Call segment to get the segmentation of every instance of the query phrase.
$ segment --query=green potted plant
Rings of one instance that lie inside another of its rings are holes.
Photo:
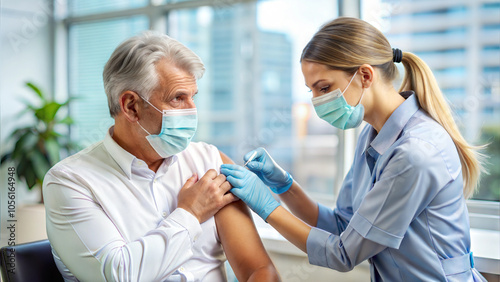
[[[18,127],[7,137],[7,141],[14,141],[14,146],[2,155],[0,165],[3,165],[9,161],[15,166],[17,176],[21,181],[25,182],[29,190],[37,187],[41,188],[44,176],[51,167],[59,161],[61,157],[61,153],[68,155],[76,146],[72,143],[67,135],[63,135],[57,132],[61,125],[69,125],[74,122],[69,115],[61,116],[60,110],[68,106],[71,98],[61,103],[55,101],[55,99],[45,94],[33,83],[27,81],[26,85],[34,95],[34,99],[27,100],[23,101],[25,108],[19,116],[30,114],[35,121],[31,124]],[[41,200],[43,203],[43,196]]]

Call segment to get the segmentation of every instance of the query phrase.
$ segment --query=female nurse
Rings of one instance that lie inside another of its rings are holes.
[[[429,67],[415,55],[392,48],[382,33],[366,22],[353,18],[338,18],[324,25],[302,51],[301,64],[306,84],[312,91],[312,102],[319,117],[340,129],[356,128],[364,119],[368,124],[360,134],[352,166],[343,183],[334,210],[313,202],[287,172],[274,162],[270,155],[262,148],[250,152],[244,157],[245,161],[254,156],[247,166],[249,170],[237,165],[223,165],[220,170],[234,187],[231,191],[291,242],[307,253],[310,263],[342,271],[349,271],[364,260],[370,261],[372,281],[486,281],[474,267],[470,243],[469,220],[465,201],[473,192],[479,179],[482,168],[476,149],[465,141],[454,122],[450,109]],[[397,74],[395,63],[404,63],[405,75],[400,90],[396,91],[392,84]],[[272,197],[268,187],[285,203],[293,215]]]

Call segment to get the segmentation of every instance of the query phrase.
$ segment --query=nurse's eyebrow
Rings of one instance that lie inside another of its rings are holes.
[[[318,83],[322,81],[324,81],[324,79],[321,79],[317,81],[312,85],[312,88],[315,88]]]

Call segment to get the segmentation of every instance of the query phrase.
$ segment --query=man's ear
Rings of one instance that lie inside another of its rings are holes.
[[[140,99],[141,99],[138,95],[138,94],[132,91],[126,91],[120,94],[119,100],[121,111],[124,116],[129,122],[133,123],[137,122],[139,118],[138,116]]]
[[[364,88],[368,88],[372,85],[375,72],[374,68],[371,65],[367,64],[362,64],[359,69],[359,73],[361,74],[362,80],[362,87]]]

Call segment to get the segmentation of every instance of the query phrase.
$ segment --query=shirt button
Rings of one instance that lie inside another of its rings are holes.
[[[167,217],[167,213],[165,212],[163,212],[162,215],[165,219]]]
[[[157,179],[154,179],[154,183],[157,183]]]

